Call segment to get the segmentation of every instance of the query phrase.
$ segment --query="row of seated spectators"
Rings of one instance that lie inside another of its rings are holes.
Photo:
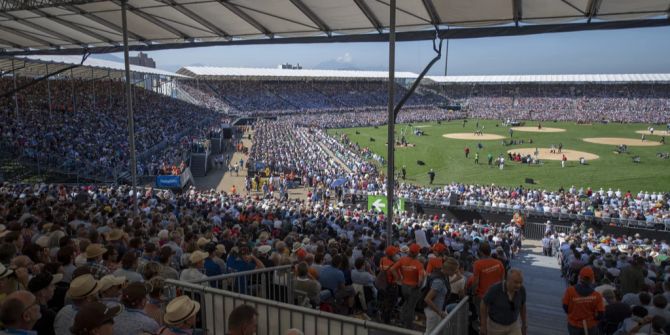
[[[202,100],[205,106],[214,109],[223,104],[228,104],[241,112],[251,113],[268,112],[276,114],[300,112],[347,111],[369,108],[379,108],[387,105],[388,84],[383,81],[259,81],[252,80],[244,81],[234,81],[202,81],[198,83],[191,81],[184,81],[181,86],[195,98]],[[409,106],[433,106],[445,104],[446,100],[438,94],[428,91],[416,93],[405,103]],[[408,90],[397,84],[395,100],[397,103]]]
[[[256,122],[254,134],[254,141],[248,159],[251,169],[263,170],[267,167],[274,173],[293,173],[304,181],[306,185],[311,184],[313,180],[318,183],[329,185],[338,178],[348,178],[352,177],[347,169],[339,162],[334,159],[324,148],[318,139],[317,130],[299,126],[286,122],[264,121]]]
[[[475,206],[484,206],[498,208],[510,208],[516,210],[529,210],[543,213],[580,214],[606,219],[611,218],[630,219],[644,221],[652,228],[656,224],[670,225],[670,193],[654,192],[650,193],[641,191],[637,194],[610,189],[606,191],[601,188],[597,191],[590,188],[577,188],[573,185],[568,189],[561,189],[554,191],[505,187],[499,186],[471,185],[452,183],[439,188],[428,188],[406,184],[401,184],[398,190],[400,196],[426,201],[448,202],[452,195],[457,195],[460,204]]]
[[[80,170],[84,167],[85,171],[109,177],[129,166],[129,151],[124,89],[123,83],[116,81],[94,82],[78,80],[50,80],[48,85],[43,81],[17,93],[18,113],[15,113],[15,104],[12,97],[1,100],[0,116],[3,121],[0,125],[0,138],[13,147],[24,157],[37,160],[48,160],[67,170]],[[218,113],[149,91],[136,86],[133,90],[133,102],[135,121],[135,144],[138,155],[147,152],[159,145],[166,147],[164,151],[155,152],[148,156],[156,159],[139,160],[138,166],[144,171],[150,170],[146,166],[163,164],[167,158],[175,149],[174,145],[186,140],[182,136],[194,134],[184,133],[200,123],[207,127],[219,123]],[[14,86],[11,78],[2,78],[0,82],[0,91],[7,92]],[[19,79],[16,84],[21,85],[33,79]],[[51,109],[48,103],[51,95]]]
[[[201,83],[190,81],[180,81],[179,89],[183,90],[187,94],[193,99],[187,99],[197,104],[216,111],[229,112],[231,107],[226,102],[221,100],[209,87],[206,83],[199,84]]]
[[[380,126],[388,123],[388,114],[386,109],[377,108],[379,109],[369,109],[354,111],[349,111],[322,113],[298,114],[294,115],[280,116],[280,119],[297,124],[322,128],[344,128],[368,126]],[[429,107],[407,106],[402,109],[398,115],[397,123],[406,123],[436,121],[447,121],[465,118],[465,113],[460,111],[452,111],[439,108]]]
[[[459,101],[468,111],[470,117],[489,119],[501,119],[508,118],[550,121],[550,120],[588,122],[600,121],[623,122],[666,123],[670,121],[670,86],[666,84],[514,84],[473,85],[448,85],[432,88],[454,101]]]

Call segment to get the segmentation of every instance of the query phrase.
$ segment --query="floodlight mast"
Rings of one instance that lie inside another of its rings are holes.
[[[390,0],[389,45],[388,87],[388,112],[387,147],[387,183],[386,187],[387,205],[386,237],[388,246],[392,245],[393,237],[394,197],[395,182],[394,165],[394,156],[395,142],[394,138],[395,110],[394,106],[395,86],[395,41],[396,9],[396,0]]]

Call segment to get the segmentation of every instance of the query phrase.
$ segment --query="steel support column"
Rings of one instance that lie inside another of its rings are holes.
[[[394,148],[395,138],[394,134],[395,114],[394,107],[395,85],[395,41],[396,9],[396,0],[390,0],[389,49],[388,82],[388,105],[387,156],[387,183],[386,187],[387,203],[387,220],[386,224],[387,246],[390,246],[393,240],[394,195],[395,184],[394,165]]]
[[[12,57],[12,72],[14,91],[15,112],[15,117],[18,122],[19,116],[18,96],[17,94],[17,85],[16,80],[17,74],[16,72],[14,59]]]
[[[50,81],[47,77],[46,81],[47,83],[48,99],[49,109],[49,113],[50,119],[52,116],[52,100],[50,86]],[[48,63],[45,63],[46,74],[49,75],[49,72]]]
[[[122,24],[123,34],[124,56],[126,87],[126,103],[128,115],[129,146],[130,154],[130,168],[132,180],[133,200],[133,207],[136,214],[138,210],[137,185],[137,179],[136,170],[137,166],[136,161],[134,122],[134,116],[132,102],[132,89],[130,69],[129,58],[128,38],[127,15],[127,0],[121,0],[122,8]]]

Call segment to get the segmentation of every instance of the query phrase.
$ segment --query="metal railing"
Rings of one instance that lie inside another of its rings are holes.
[[[457,305],[437,326],[429,335],[467,335],[469,332],[469,299],[466,295]]]
[[[292,265],[285,265],[283,266],[272,267],[240,272],[234,272],[216,276],[212,276],[202,280],[192,281],[192,283],[202,285],[207,284],[211,287],[225,290],[239,294],[243,294],[276,301],[292,304],[294,303],[294,287]]]
[[[546,229],[546,225],[539,223],[526,222],[524,226],[524,237],[528,239],[539,240],[543,239],[545,235]],[[552,225],[551,230],[556,233],[563,233],[567,234],[571,232],[572,227],[568,226]]]
[[[626,218],[596,217],[592,215],[569,213],[556,213],[540,211],[525,208],[519,209],[504,207],[500,207],[486,206],[482,204],[472,205],[465,204],[455,205],[451,205],[448,200],[443,201],[431,200],[422,200],[410,198],[404,198],[406,202],[414,203],[441,208],[452,208],[456,209],[512,215],[516,212],[520,212],[527,216],[537,217],[562,221],[585,221],[630,228],[653,230],[661,230],[670,231],[670,222],[651,222],[643,220],[630,219]]]
[[[421,332],[404,329],[374,322],[357,319],[294,305],[209,287],[199,284],[167,279],[166,285],[180,294],[189,296],[200,303],[201,308],[198,316],[199,328],[203,329],[205,334],[225,334],[228,327],[228,318],[232,310],[239,305],[245,304],[254,307],[258,313],[258,322],[257,335],[284,334],[288,329],[295,328],[302,330],[306,334],[321,334],[358,335],[379,334],[402,335],[421,335]]]

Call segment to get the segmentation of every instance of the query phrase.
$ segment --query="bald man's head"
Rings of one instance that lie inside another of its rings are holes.
[[[506,285],[506,289],[510,292],[516,292],[520,290],[523,285],[523,276],[522,271],[516,268],[512,268],[507,272]]]

